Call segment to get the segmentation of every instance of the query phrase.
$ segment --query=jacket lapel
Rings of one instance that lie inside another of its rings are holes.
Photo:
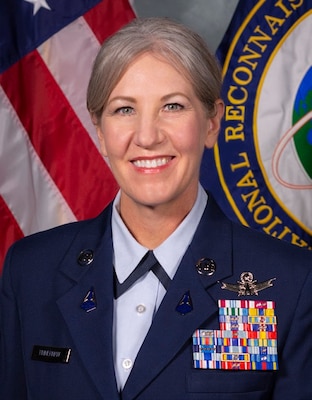
[[[98,218],[91,221],[83,227],[83,233],[77,234],[60,267],[60,272],[72,281],[71,289],[58,299],[57,303],[73,339],[76,349],[90,376],[103,398],[119,399],[115,379],[112,349],[113,294],[112,251],[112,242],[110,226],[111,209],[109,208]],[[88,312],[79,307],[91,287],[93,286],[96,300],[96,308]],[[93,261],[88,265],[79,265],[77,258],[80,252],[86,249],[92,249],[94,256]]]
[[[167,293],[159,309],[138,355],[133,369],[124,388],[122,398],[126,400],[134,398],[160,373],[191,337],[195,330],[211,317],[215,317],[218,311],[217,300],[213,294],[220,286],[218,281],[232,275],[232,232],[231,223],[223,215],[211,197],[209,197],[208,204],[193,240],[183,259]],[[209,258],[214,260],[216,264],[216,271],[212,276],[200,275],[195,267],[200,258]],[[181,315],[176,308],[185,292],[189,292],[192,302],[193,310],[185,315]],[[147,363],[152,363],[153,368],[147,368]]]

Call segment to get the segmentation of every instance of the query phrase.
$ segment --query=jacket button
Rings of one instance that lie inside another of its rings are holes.
[[[202,258],[197,262],[196,266],[197,272],[202,275],[205,275],[210,276],[214,274],[216,270],[216,264],[214,260],[212,259],[206,258]]]
[[[78,264],[82,266],[86,266],[93,262],[94,256],[93,250],[88,249],[86,250],[82,250],[79,255],[77,259]]]

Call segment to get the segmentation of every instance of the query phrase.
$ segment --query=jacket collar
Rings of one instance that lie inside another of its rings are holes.
[[[192,242],[183,259],[167,293],[155,317],[151,327],[136,359],[134,366],[123,391],[123,399],[128,400],[136,397],[167,365],[190,339],[195,330],[199,328],[204,322],[217,313],[217,302],[220,289],[219,279],[220,280],[232,275],[232,223],[224,217],[211,196],[209,196],[208,204]],[[196,267],[197,262],[202,258],[214,259],[216,266],[216,272],[211,276],[199,274]],[[176,308],[183,295],[189,291],[192,302],[193,310],[185,315],[181,315]],[[147,364],[152,362],[154,368],[146,368]],[[165,326],[165,335],[163,334]]]

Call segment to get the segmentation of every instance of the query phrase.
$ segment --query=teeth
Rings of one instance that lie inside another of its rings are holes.
[[[162,157],[164,158],[160,158],[151,160],[137,160],[133,162],[136,167],[143,168],[156,168],[160,166],[164,165],[168,163],[170,159],[165,157]]]

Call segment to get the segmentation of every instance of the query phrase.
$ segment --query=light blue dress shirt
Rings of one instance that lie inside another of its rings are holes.
[[[116,379],[119,390],[123,388],[134,364],[136,356],[152,323],[153,317],[165,295],[166,291],[153,272],[149,272],[139,280],[114,302],[113,342]],[[154,254],[171,279],[173,279],[182,258],[194,235],[207,203],[207,194],[199,184],[197,199],[191,211],[171,235],[159,246],[154,250]],[[114,266],[118,280],[121,284],[128,277],[148,250],[136,241],[123,222],[118,211],[120,193],[118,193],[114,201],[112,217],[112,230],[114,257]]]

